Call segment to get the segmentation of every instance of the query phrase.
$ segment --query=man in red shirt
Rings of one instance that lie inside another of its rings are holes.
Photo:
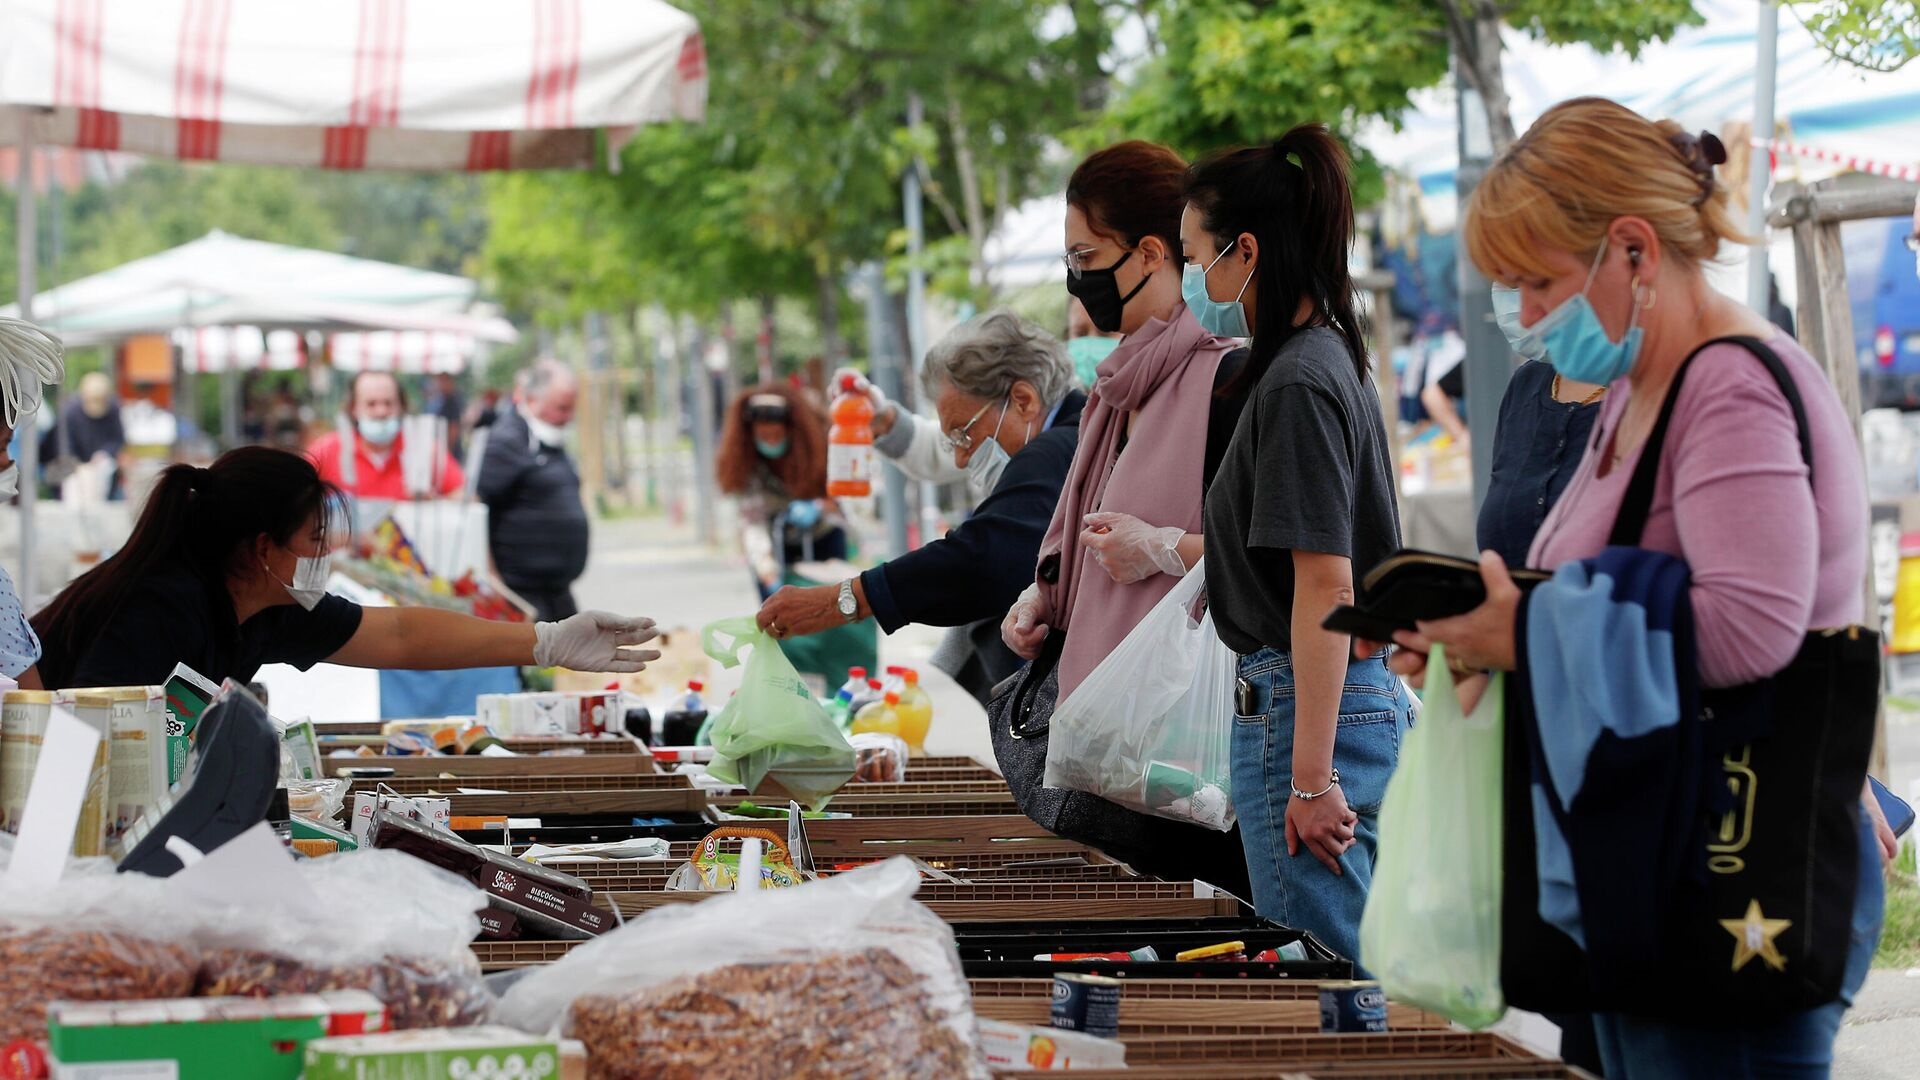
[[[362,498],[397,500],[458,494],[464,484],[464,473],[443,444],[437,449],[431,491],[409,491],[403,466],[405,441],[401,423],[407,411],[407,397],[397,378],[389,372],[358,372],[350,386],[347,408],[353,430],[324,434],[308,450],[324,480],[336,484],[350,495]]]

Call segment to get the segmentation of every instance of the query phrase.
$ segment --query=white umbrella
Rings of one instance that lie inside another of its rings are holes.
[[[305,3],[222,0],[0,0],[0,143],[19,145],[26,179],[37,143],[199,160],[353,169],[497,169],[579,167],[591,164],[597,129],[607,129],[612,150],[634,125],[704,118],[706,56],[696,20],[660,0],[370,0]],[[34,315],[34,199],[30,179],[18,198],[21,311]],[[33,603],[32,483],[22,487],[22,598]],[[37,446],[24,439],[23,472],[33,475]]]

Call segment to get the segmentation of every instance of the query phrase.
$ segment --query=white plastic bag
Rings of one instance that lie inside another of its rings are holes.
[[[791,888],[720,894],[703,902],[659,908],[575,949],[563,960],[520,978],[502,997],[496,1016],[531,1033],[561,1032],[586,1043],[594,1075],[607,1080],[660,1076],[699,1076],[706,1080],[747,1080],[775,1076],[800,1080],[897,1076],[988,1077],[951,928],[912,898],[920,879],[910,860],[899,858]]]
[[[1471,714],[1463,714],[1442,647],[1436,646],[1429,658],[1421,721],[1409,730],[1379,814],[1379,844],[1367,904],[1360,927],[1361,960],[1392,999],[1433,1011],[1476,1030],[1498,1021],[1506,1009],[1500,979],[1502,894],[1503,677],[1497,672]]]
[[[1235,656],[1218,638],[1205,599],[1204,560],[1198,562],[1056,709],[1051,718],[1044,784],[1049,787],[1084,791],[1146,813],[1227,832],[1235,823],[1230,784]]]

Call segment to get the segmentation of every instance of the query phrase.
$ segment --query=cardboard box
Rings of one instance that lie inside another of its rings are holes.
[[[563,1080],[566,1055],[560,1043],[504,1027],[477,1027],[458,1029],[435,1029],[353,1037],[320,1039],[306,1044],[304,1080],[463,1080],[476,1077],[512,1077],[518,1080]],[[578,1073],[585,1075],[585,1050],[575,1049]]]
[[[1031,1027],[981,1017],[977,1021],[981,1046],[990,1069],[1009,1072],[1087,1069],[1116,1069],[1125,1067],[1125,1044],[1116,1039],[1109,1039],[1048,1027]]]
[[[344,991],[313,995],[292,995],[260,999],[242,997],[175,999],[128,1002],[55,1002],[48,1011],[49,1065],[54,1080],[122,1080],[126,1078],[168,1077],[174,1080],[298,1080],[305,1063],[304,1047],[317,1039],[385,1031],[387,1012],[379,1000],[366,991]]]
[[[453,833],[430,828],[417,821],[383,810],[374,816],[368,836],[372,847],[399,850],[467,879],[487,893],[493,906],[514,914],[523,934],[576,940],[596,936],[615,927],[613,913],[593,905],[591,887],[579,878],[470,844]]]

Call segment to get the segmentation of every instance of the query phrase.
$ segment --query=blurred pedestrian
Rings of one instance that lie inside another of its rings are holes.
[[[307,450],[324,480],[354,497],[391,500],[459,494],[466,480],[460,466],[444,448],[439,449],[431,473],[431,490],[409,490],[403,465],[407,450],[403,426],[410,402],[397,377],[387,372],[362,371],[355,375],[349,385],[346,415],[337,430],[321,436]]]
[[[464,445],[463,423],[466,411],[466,403],[459,391],[455,377],[449,373],[442,372],[433,376],[423,414],[440,417],[446,424],[446,435],[449,453],[457,460],[462,460]]]
[[[781,587],[790,567],[798,563],[844,559],[848,550],[845,522],[834,503],[826,497],[827,419],[805,394],[786,384],[770,383],[743,390],[728,407],[715,459],[720,492],[737,498],[743,544],[763,602]]]
[[[1117,346],[1123,335],[1117,332],[1102,332],[1095,327],[1078,297],[1068,296],[1067,352],[1073,363],[1076,383],[1083,388],[1091,388],[1097,378],[1097,367]]]
[[[573,420],[578,398],[578,382],[572,370],[555,359],[541,359],[521,374],[519,402],[493,425],[477,479],[477,496],[489,506],[489,540],[494,564],[501,581],[535,608],[540,620],[564,619],[578,611],[570,588],[584,571],[589,553],[590,525],[581,494],[579,477],[566,449],[566,430]]]
[[[1320,626],[1328,611],[1354,597],[1355,566],[1368,569],[1399,547],[1395,473],[1349,269],[1353,220],[1347,152],[1323,124],[1304,124],[1267,145],[1223,152],[1195,166],[1189,177],[1183,229],[1188,303],[1208,330],[1251,337],[1251,356],[1240,380],[1253,393],[1207,501],[1208,593],[1219,638],[1239,656],[1240,720],[1232,726],[1232,786],[1256,907],[1262,915],[1312,932],[1344,956],[1358,958],[1358,929],[1374,867],[1378,811],[1414,709],[1411,696],[1380,655],[1349,661],[1349,639]]]
[[[60,385],[66,371],[61,343],[30,322],[0,315],[0,448],[11,444],[14,430],[36,415],[42,403],[44,385]],[[41,642],[27,620],[24,605],[5,569],[0,567],[0,675],[33,689],[41,687],[36,672],[31,673],[42,653]],[[0,502],[12,502],[20,487],[19,468],[8,450],[0,449]]]
[[[928,421],[885,401],[876,420],[877,447],[895,432],[933,430],[950,463],[984,500],[965,521],[942,538],[875,567],[839,585],[781,589],[760,609],[760,625],[780,638],[802,636],[872,616],[889,635],[909,623],[972,628],[967,654],[947,672],[983,702],[990,688],[1017,670],[1021,663],[999,638],[998,620],[1032,578],[1032,569],[1073,458],[1085,395],[1071,386],[1071,369],[1061,344],[1042,328],[1008,311],[989,312],[958,326],[928,351],[923,376],[924,391],[934,400],[939,421]]]
[[[43,461],[49,464],[51,477],[64,478],[80,467],[94,473],[109,499],[124,498],[121,476],[126,439],[120,408],[111,377],[95,370],[82,377],[77,392],[62,406],[56,426],[42,437],[40,452]]]

